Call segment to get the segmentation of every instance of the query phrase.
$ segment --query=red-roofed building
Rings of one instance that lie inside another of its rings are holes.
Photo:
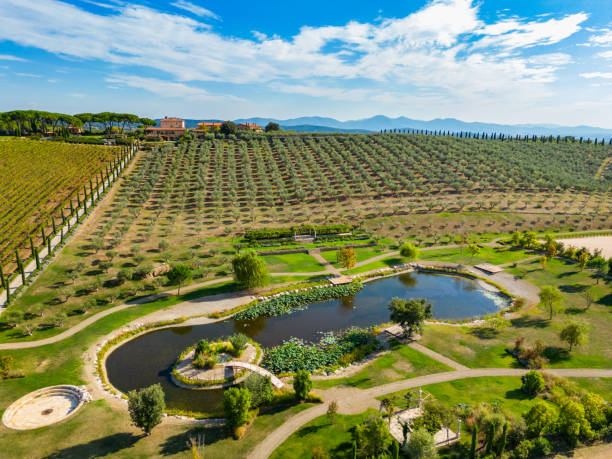
[[[221,126],[224,123],[220,122],[201,122],[197,124],[197,126],[199,130],[210,131],[216,131],[220,130]]]
[[[181,118],[166,117],[160,121],[160,127],[150,127],[146,128],[145,133],[146,136],[160,138],[166,140],[178,140],[186,133],[185,122]]]
[[[238,130],[248,130],[258,132],[262,132],[262,127],[255,123],[242,123],[237,125]]]

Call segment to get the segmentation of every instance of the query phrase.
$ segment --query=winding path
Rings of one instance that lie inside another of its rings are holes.
[[[439,373],[402,380],[364,390],[352,388],[334,390],[332,397],[321,391],[325,402],[333,400],[337,401],[340,413],[353,413],[360,412],[369,407],[378,406],[377,397],[407,389],[433,384],[462,379],[483,377],[521,376],[530,370],[522,369],[496,368],[489,369],[472,369]],[[305,424],[327,412],[327,403],[323,403],[298,413],[289,419],[260,442],[249,455],[249,459],[266,459],[292,434]],[[612,370],[598,369],[546,369],[547,373],[563,377],[612,377]]]
[[[233,361],[225,364],[225,366],[243,368],[256,373],[261,376],[270,378],[271,383],[276,389],[280,389],[284,387],[284,383],[277,377],[273,374],[267,370],[257,365],[252,364],[247,362]]]

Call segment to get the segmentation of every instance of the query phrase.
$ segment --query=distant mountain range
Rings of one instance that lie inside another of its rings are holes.
[[[271,118],[256,117],[236,119],[235,123],[257,123],[263,127],[269,122],[276,122],[284,129],[294,130],[300,132],[378,132],[385,129],[407,129],[475,132],[498,133],[509,135],[572,136],[590,138],[612,138],[612,130],[589,126],[563,126],[551,124],[525,124],[511,125],[477,122],[466,122],[452,118],[434,119],[429,121],[417,120],[405,117],[392,118],[382,115],[378,115],[370,118],[356,120],[340,121],[333,118],[323,117],[302,117],[282,120]],[[203,120],[185,120],[187,128],[194,128]],[[205,120],[206,121],[221,121],[219,120]]]

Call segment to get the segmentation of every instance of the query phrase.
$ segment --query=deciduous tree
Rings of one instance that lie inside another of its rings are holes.
[[[143,389],[130,391],[128,394],[128,408],[131,420],[135,426],[140,428],[149,436],[153,428],[161,422],[162,416],[165,406],[165,399],[163,390],[160,384],[156,384]]]
[[[391,301],[389,305],[390,315],[391,320],[400,324],[404,331],[406,337],[411,337],[416,332],[421,333],[424,321],[432,317],[432,304],[427,302],[424,298],[417,299],[413,298],[407,300],[395,297]]]

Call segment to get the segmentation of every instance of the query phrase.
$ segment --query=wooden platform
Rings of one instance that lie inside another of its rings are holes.
[[[474,267],[488,274],[496,274],[503,271],[503,268],[500,267],[492,264],[486,263],[481,263],[483,264],[475,265]]]
[[[330,283],[335,286],[340,285],[350,284],[353,280],[349,277],[345,276],[338,276],[340,277],[335,277],[330,279]]]

